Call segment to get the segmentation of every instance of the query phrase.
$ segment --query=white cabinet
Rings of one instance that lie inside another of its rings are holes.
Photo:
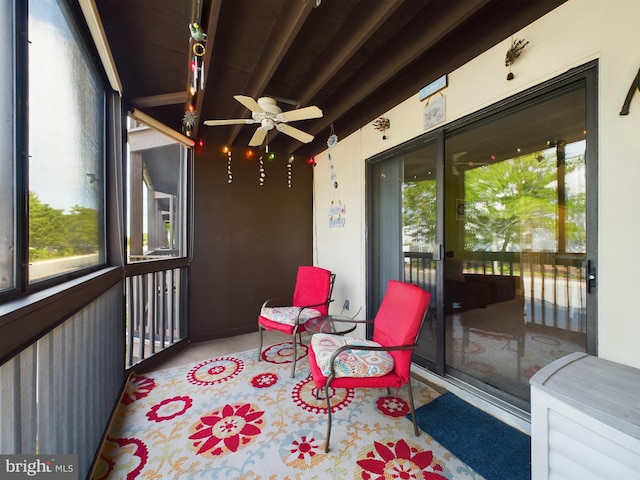
[[[640,480],[640,370],[581,353],[575,353],[566,356],[544,367],[531,378],[531,427],[532,449],[532,480],[546,479],[613,480]]]

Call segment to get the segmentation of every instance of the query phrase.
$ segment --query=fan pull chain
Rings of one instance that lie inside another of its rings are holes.
[[[294,156],[292,155],[291,155],[288,162],[287,167],[287,178],[288,188],[291,188],[292,184],[292,164],[294,160]]]
[[[228,179],[228,183],[231,184],[233,180],[232,167],[232,153],[230,149],[227,154],[228,157],[227,166]]]

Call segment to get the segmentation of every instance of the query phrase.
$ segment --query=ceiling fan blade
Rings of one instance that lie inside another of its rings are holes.
[[[316,106],[310,106],[299,109],[292,110],[281,113],[275,118],[279,121],[283,121],[287,122],[292,121],[309,119],[316,118],[321,118],[323,114],[322,110]]]
[[[251,97],[240,95],[235,95],[234,98],[252,112],[257,113],[265,113],[261,106],[257,102],[256,100]]]
[[[278,131],[290,136],[303,143],[307,143],[311,142],[314,138],[314,136],[309,134],[294,127],[285,123],[279,123],[275,125]]]
[[[268,130],[262,127],[262,126],[257,128],[249,143],[249,146],[260,146],[263,142],[264,141],[267,134]]]
[[[251,124],[255,123],[255,119],[229,119],[225,120],[208,120],[204,121],[204,125],[211,126],[229,125],[244,124]]]

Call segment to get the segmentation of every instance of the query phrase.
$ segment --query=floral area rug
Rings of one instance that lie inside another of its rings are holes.
[[[290,364],[293,350],[290,342],[270,346],[262,353],[262,361],[257,362],[257,350],[209,359],[196,364],[130,376],[92,474],[91,479],[270,479],[483,479],[424,432],[415,437],[412,423],[404,417],[409,411],[406,387],[389,395],[386,389],[336,389],[331,391],[333,419],[330,452],[323,452],[327,425],[326,402],[315,398],[315,388],[306,363],[306,347],[300,349],[296,378],[290,378]],[[417,407],[438,397],[439,392],[413,379],[414,399]]]

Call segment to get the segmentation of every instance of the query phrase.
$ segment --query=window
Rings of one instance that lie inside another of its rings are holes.
[[[446,317],[445,337],[459,347],[446,349],[446,371],[470,383],[479,382],[480,388],[494,389],[514,404],[526,409],[530,400],[529,380],[536,371],[560,356],[574,352],[587,352],[587,321],[594,321],[587,309],[588,302],[586,269],[588,260],[595,257],[588,251],[587,226],[597,220],[595,216],[587,216],[587,200],[593,201],[593,192],[587,188],[587,168],[595,162],[587,163],[587,146],[592,138],[587,135],[588,105],[587,84],[579,80],[448,133],[445,137],[444,203],[445,207],[444,250],[448,254],[444,264],[443,298]]]
[[[0,154],[0,293],[4,299],[48,286],[96,269],[106,263],[105,194],[106,84],[84,24],[77,22],[83,17],[75,3],[62,0],[31,0],[27,2],[0,2],[0,60],[5,67],[0,72]]]
[[[29,116],[28,135],[29,169],[28,176],[29,230],[28,271],[30,283],[103,264],[105,260],[104,223],[105,91],[91,58],[64,3],[56,0],[33,0],[29,2],[28,92]]]
[[[447,138],[447,147],[451,154],[449,176],[453,190],[449,204],[456,202],[465,209],[456,216],[456,242],[451,246],[461,252],[554,252],[558,254],[586,254],[586,164],[585,89],[576,87],[571,91],[538,102],[534,105],[454,134]]]
[[[13,79],[15,72],[10,66],[14,65],[13,42],[12,38],[13,30],[12,20],[14,16],[12,10],[12,2],[2,2],[0,9],[0,63],[6,67],[0,70],[0,88],[3,93],[0,97],[0,179],[2,179],[2,188],[0,188],[0,291],[15,287],[15,220],[14,215],[15,205],[14,144],[14,105],[15,91]]]
[[[129,262],[135,262],[180,257],[184,257],[186,250],[186,188],[188,148],[181,142],[134,118],[129,118],[127,168],[127,197],[128,213],[127,236],[127,257]]]
[[[126,166],[126,237],[127,263],[136,265],[126,269],[126,364],[128,368],[187,338],[186,311],[188,290],[187,227],[187,169],[191,151],[188,147],[190,140],[135,109],[128,120],[128,136]]]

